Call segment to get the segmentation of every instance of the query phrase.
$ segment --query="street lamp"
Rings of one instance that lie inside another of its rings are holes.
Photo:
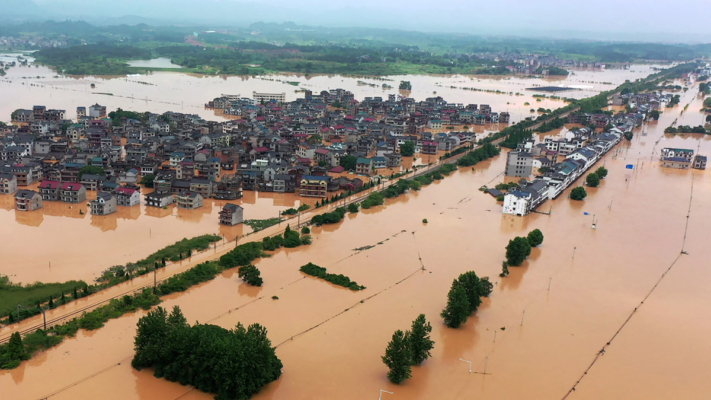
[[[379,400],[382,400],[382,395],[383,393],[394,394],[393,392],[385,391],[387,390],[380,389],[380,391]]]

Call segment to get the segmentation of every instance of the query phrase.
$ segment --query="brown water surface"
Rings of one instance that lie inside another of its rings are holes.
[[[238,322],[264,324],[284,366],[282,378],[266,387],[255,399],[373,399],[381,388],[393,392],[392,399],[561,399],[583,377],[569,399],[703,399],[711,390],[706,365],[711,353],[707,338],[711,331],[707,264],[711,251],[707,243],[711,195],[708,171],[661,169],[657,158],[661,147],[699,148],[702,155],[711,153],[708,135],[664,136],[663,129],[679,116],[679,123],[692,124],[701,114],[676,107],[665,111],[659,121],[639,128],[631,142],[624,142],[599,162],[609,168],[609,176],[581,202],[568,200],[566,193],[540,207],[545,211],[552,207],[551,215],[533,214],[525,218],[502,215],[500,205],[477,188],[500,181],[506,155],[461,170],[419,191],[387,201],[387,205],[347,216],[340,224],[313,229],[314,243],[306,248],[282,250],[258,262],[265,284],[260,288],[246,287],[232,270],[185,293],[168,296],[162,306],[180,305],[188,319],[230,328]],[[208,399],[213,396],[131,369],[132,342],[140,312],[110,321],[96,332],[83,332],[11,371],[0,372],[0,391],[10,399],[52,398],[159,399]],[[380,358],[394,330],[405,329],[420,312],[432,322],[435,348],[430,359],[413,370],[413,377],[401,385],[390,384]],[[439,316],[452,280],[468,269],[495,282],[494,292],[460,330],[445,328]],[[507,241],[536,228],[542,229],[546,239],[520,267],[510,267],[510,277],[498,278]],[[351,278],[368,289],[355,293],[302,274],[297,269],[310,261]],[[690,91],[682,95],[682,105],[692,101],[689,110],[699,110],[701,101]],[[607,350],[584,375],[603,346]],[[473,362],[474,374],[460,358]],[[376,247],[363,251],[353,250],[368,244]],[[594,217],[598,228],[590,229]]]

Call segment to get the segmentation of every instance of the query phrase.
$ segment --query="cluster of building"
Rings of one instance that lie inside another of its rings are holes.
[[[707,162],[707,156],[698,155],[694,156],[694,151],[690,149],[670,148],[663,148],[661,152],[660,161],[660,165],[663,167],[681,169],[687,169],[691,168],[705,170]]]
[[[569,154],[561,162],[555,162],[537,177],[530,182],[524,182],[519,189],[509,191],[504,195],[503,213],[508,214],[522,216],[526,215],[548,199],[554,199],[593,166],[596,162],[622,139],[623,133],[618,129],[614,128],[607,132],[590,136],[585,145]]]
[[[533,75],[539,73],[546,75],[548,67],[587,69],[601,69],[606,67],[604,63],[589,61],[561,59],[557,57],[549,55],[519,53],[513,52],[488,52],[484,53],[477,53],[475,58],[500,62],[504,62],[508,64],[506,68],[517,74]]]
[[[147,206],[164,207],[173,204],[186,209],[200,208],[207,199],[233,200],[241,198],[243,190],[294,193],[307,197],[325,198],[332,192],[343,190],[357,191],[379,170],[387,168],[399,169],[402,161],[399,146],[411,140],[417,153],[436,156],[477,140],[473,132],[431,132],[446,126],[508,120],[508,114],[494,112],[486,105],[448,103],[439,96],[418,102],[397,96],[368,98],[359,103],[349,91],[337,89],[316,94],[307,91],[304,97],[288,103],[284,102],[283,94],[253,93],[253,99],[225,95],[207,104],[242,118],[221,122],[207,121],[196,115],[169,112],[162,114],[129,114],[140,120],[114,115],[109,119],[106,106],[77,107],[77,120],[67,120],[66,111],[37,106],[12,112],[13,124],[3,128],[0,140],[0,187],[5,194],[16,194],[18,211],[37,209],[45,201],[80,203],[87,200],[87,191],[98,193],[89,203],[90,211],[97,215],[111,214],[118,207],[134,207],[143,200]],[[141,181],[154,190],[142,194]],[[340,163],[345,157],[349,157],[348,170]],[[34,193],[28,186],[40,184]]]
[[[537,177],[530,182],[524,181],[519,189],[508,191],[504,196],[503,213],[515,215],[526,215],[548,199],[554,199],[589,169],[624,137],[625,133],[630,132],[642,122],[638,114],[625,114],[621,113],[614,116],[603,114],[598,115],[582,114],[569,114],[568,119],[584,121],[588,117],[598,126],[597,118],[604,120],[604,126],[610,124],[614,127],[597,134],[590,126],[567,131],[563,137],[545,137],[543,143],[538,143],[533,139],[525,140],[517,145],[516,149],[508,152],[505,173],[508,176],[528,178],[537,170]]]
[[[647,114],[654,110],[660,110],[664,106],[669,105],[674,96],[673,94],[657,92],[653,92],[637,93],[638,94],[631,93],[621,94],[617,93],[612,96],[612,104],[617,106],[628,105],[630,109],[638,113]]]
[[[9,36],[0,36],[0,46],[12,48],[30,48],[35,49],[54,48],[67,47],[68,43],[66,40],[60,38],[58,39],[51,39],[38,36],[17,37]]]

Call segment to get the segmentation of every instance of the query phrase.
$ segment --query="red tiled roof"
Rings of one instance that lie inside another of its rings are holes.
[[[136,189],[134,189],[123,187],[121,187],[116,189],[116,193],[119,194],[125,194],[130,196],[131,195],[135,192],[136,192]]]
[[[270,150],[266,147],[259,147],[254,150],[257,152],[267,152]]]
[[[340,166],[338,166],[333,168],[328,171],[330,173],[340,173],[345,171],[344,167]]]
[[[80,190],[83,185],[79,183],[72,182],[62,183],[61,190],[77,191]]]
[[[60,185],[60,182],[45,180],[47,181],[43,181],[39,186],[41,188],[57,189]]]

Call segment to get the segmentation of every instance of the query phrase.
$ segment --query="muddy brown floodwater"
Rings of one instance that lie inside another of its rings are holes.
[[[165,297],[162,307],[180,306],[188,319],[230,328],[239,322],[264,324],[284,366],[284,375],[253,398],[258,399],[375,399],[381,388],[394,393],[389,399],[561,399],[580,381],[568,399],[704,399],[711,390],[707,365],[711,355],[711,323],[708,230],[711,219],[711,178],[707,171],[665,169],[658,166],[660,148],[670,146],[698,149],[701,154],[711,154],[710,137],[701,135],[668,136],[662,132],[676,117],[682,124],[698,124],[700,103],[693,90],[682,94],[681,105],[665,111],[659,121],[640,127],[631,142],[620,143],[617,158],[612,151],[598,163],[609,169],[608,177],[580,203],[563,196],[540,207],[551,215],[533,214],[525,218],[502,215],[499,203],[476,189],[502,181],[505,155],[460,171],[415,193],[386,201],[388,205],[350,215],[337,225],[313,229],[314,243],[306,248],[283,250],[257,263],[265,282],[262,288],[247,287],[232,270],[186,292]],[[83,332],[12,370],[0,372],[0,391],[7,399],[210,399],[211,395],[152,376],[152,370],[136,371],[130,367],[136,323],[144,311],[112,320],[95,332]],[[435,345],[431,358],[413,370],[413,377],[401,385],[390,384],[380,358],[394,330],[405,329],[420,312],[432,322]],[[439,316],[452,280],[468,269],[492,279],[496,286],[475,315],[461,329],[446,329]],[[546,239],[521,267],[511,267],[509,277],[498,278],[507,241],[536,228],[542,229]],[[356,293],[300,274],[298,268],[310,261],[351,278],[368,288]],[[359,252],[352,249],[375,244],[374,248]],[[691,101],[690,110],[679,116],[682,107]],[[584,374],[602,348],[606,350]],[[474,374],[460,358],[471,361]],[[590,229],[594,217],[598,228]]]
[[[437,94],[452,102],[488,104],[496,111],[509,111],[513,122],[531,115],[530,109],[546,108],[555,109],[566,104],[561,101],[543,99],[539,102],[524,88],[545,85],[564,85],[584,88],[580,90],[564,92],[563,96],[576,97],[588,96],[610,89],[628,79],[633,80],[653,72],[651,65],[634,65],[630,70],[574,71],[569,77],[554,77],[546,80],[518,77],[421,76],[393,76],[392,81],[336,76],[273,75],[262,77],[213,77],[174,73],[156,73],[149,75],[107,78],[103,77],[59,77],[51,69],[41,66],[11,68],[0,80],[0,93],[14,101],[0,102],[0,121],[8,119],[13,110],[41,104],[51,108],[67,109],[67,118],[76,118],[76,106],[87,106],[99,101],[111,110],[120,107],[128,110],[162,112],[171,110],[198,114],[207,119],[223,119],[217,111],[204,109],[204,103],[224,93],[251,96],[251,91],[270,92],[286,92],[288,101],[304,95],[284,81],[300,82],[300,88],[315,90],[343,88],[353,91],[358,99],[368,96],[385,96],[390,93],[400,93],[397,89],[384,90],[380,87],[384,82],[396,87],[400,80],[411,80],[414,89],[408,95],[420,100]],[[199,210],[179,210],[172,206],[167,210],[145,207],[119,208],[117,213],[107,216],[93,216],[88,213],[86,206],[47,202],[41,210],[29,213],[15,212],[13,196],[0,195],[0,235],[3,239],[3,265],[0,271],[16,282],[27,283],[36,281],[51,282],[80,279],[92,282],[106,267],[138,260],[157,250],[184,238],[210,233],[220,234],[230,239],[249,231],[248,227],[239,226],[232,228],[218,226],[218,213],[224,202],[210,200]],[[244,192],[244,199],[235,202],[245,207],[245,219],[263,219],[277,216],[279,211],[315,201],[288,194]],[[522,96],[462,90],[462,86],[522,94]],[[503,126],[476,126],[469,129],[481,134],[497,131]],[[378,84],[377,88],[358,84],[358,80]],[[433,160],[428,156],[416,161],[415,165]],[[28,251],[27,243],[42,243]],[[407,159],[403,164],[407,168],[412,166]],[[385,170],[384,175],[388,176],[393,172]],[[121,243],[118,252],[116,243]]]

